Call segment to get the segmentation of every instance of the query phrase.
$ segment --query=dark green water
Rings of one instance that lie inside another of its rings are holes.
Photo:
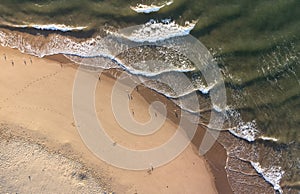
[[[255,121],[260,136],[270,137],[278,139],[278,143],[270,143],[259,140],[250,144],[252,152],[255,152],[254,147],[260,155],[259,160],[264,167],[281,166],[285,172],[283,180],[288,183],[300,181],[300,153],[299,149],[300,139],[300,13],[300,0],[294,0],[174,0],[173,4],[164,7],[158,12],[147,14],[139,14],[130,9],[130,5],[134,5],[138,3],[149,4],[162,4],[164,1],[86,0],[87,1],[73,0],[0,0],[0,23],[5,27],[14,25],[45,24],[63,24],[73,26],[88,26],[83,32],[74,32],[74,35],[93,36],[104,26],[116,29],[145,23],[152,19],[159,20],[169,18],[182,25],[186,21],[199,20],[191,34],[200,40],[211,52],[217,60],[219,66],[223,72],[227,91],[228,105],[240,114],[240,118],[231,122],[237,126],[241,119],[245,122]],[[239,139],[243,146],[249,146],[247,142]],[[262,160],[265,156],[268,160]],[[291,192],[287,188],[285,192]],[[252,161],[251,157],[246,160]],[[13,30],[20,30],[18,27]],[[223,143],[227,145],[225,139]]]

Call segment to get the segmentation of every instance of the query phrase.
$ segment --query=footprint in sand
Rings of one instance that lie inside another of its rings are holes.
[[[3,103],[9,100],[10,98],[15,97],[21,95],[24,91],[25,90],[30,87],[34,84],[35,84],[45,79],[50,78],[55,76],[60,72],[62,71],[60,70],[58,71],[57,71],[53,73],[51,73],[47,75],[45,75],[34,80],[28,83],[22,88],[20,89],[16,92],[10,96],[4,99],[2,102]],[[12,60],[12,64],[14,64],[13,62]]]
[[[64,116],[63,114],[57,111],[46,107],[30,106],[21,106],[17,105],[15,106],[6,106],[1,108],[6,109],[18,109],[32,111],[39,111],[50,112],[60,116]]]

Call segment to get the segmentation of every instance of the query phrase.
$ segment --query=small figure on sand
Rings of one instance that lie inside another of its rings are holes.
[[[32,60],[30,56],[30,62],[32,65]]]
[[[24,64],[27,65],[26,59],[25,61],[24,59]]]
[[[129,100],[132,100],[133,99],[132,95],[128,94],[127,95]]]
[[[3,53],[4,57],[4,58],[6,62],[6,55],[4,54]]]
[[[152,173],[154,169],[155,168],[151,165],[150,164],[150,168],[147,172],[149,175],[152,174]]]
[[[176,118],[178,118],[178,113],[176,111],[175,114]]]
[[[13,59],[11,63],[12,65],[13,66],[14,66],[14,62]]]

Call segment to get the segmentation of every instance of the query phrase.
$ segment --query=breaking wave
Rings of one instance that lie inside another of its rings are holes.
[[[129,39],[130,40],[137,42],[155,42],[164,40],[175,37],[181,36],[185,36],[189,34],[191,30],[193,30],[197,22],[198,21],[191,21],[193,22],[186,21],[184,26],[179,25],[175,23],[176,22],[169,19],[165,19],[160,21],[153,20],[153,19],[148,22],[140,27],[140,25],[137,29],[137,27],[128,28],[129,34],[123,33],[125,34],[119,34]]]
[[[255,140],[258,138],[259,132],[258,128],[257,130],[257,125],[255,120],[250,121],[246,122],[243,120],[239,112],[236,110],[229,108],[227,110],[227,116],[231,118],[230,119],[232,123],[232,127],[228,129],[232,134],[238,137],[246,140],[250,142],[256,141]]]
[[[146,13],[157,12],[162,8],[168,5],[170,5],[174,2],[172,1],[168,1],[170,2],[166,2],[161,5],[157,5],[153,4],[150,5],[138,4],[135,6],[130,6],[131,9],[138,13]]]

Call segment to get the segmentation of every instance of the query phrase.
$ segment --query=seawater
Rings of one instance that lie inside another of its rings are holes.
[[[171,3],[166,1],[127,1],[115,0],[111,1],[47,0],[42,1],[26,0],[1,0],[0,5],[0,41],[1,45],[17,48],[23,52],[41,57],[58,53],[64,54],[76,63],[91,66],[106,65],[101,68],[121,68],[144,79],[149,87],[167,96],[176,103],[180,99],[186,102],[182,108],[194,114],[204,114],[204,123],[210,119],[206,111],[217,111],[218,107],[209,103],[209,91],[217,87],[219,83],[207,85],[201,74],[188,59],[175,51],[159,47],[142,47],[130,49],[116,58],[104,45],[111,45],[110,39],[102,40],[108,33],[115,33],[119,29],[136,25],[143,25],[134,35],[123,37],[138,42],[145,41],[156,42],[190,34],[202,42],[210,51],[223,74],[226,87],[228,103],[226,110],[227,119],[223,130],[231,132],[222,134],[218,141],[227,149],[228,157],[226,168],[231,186],[235,192],[250,191],[254,188],[266,192],[297,192],[294,185],[299,185],[300,177],[300,129],[300,73],[299,50],[300,14],[299,10],[300,2],[296,0],[278,1],[263,0],[259,1],[243,0],[239,1],[203,0],[196,1],[188,0],[175,0]],[[188,95],[197,90],[201,105],[199,110],[195,110],[188,100]],[[165,85],[160,85],[158,81],[164,79],[177,83],[177,94]],[[182,72],[190,78],[192,85],[180,85],[179,76]],[[159,58],[162,63],[150,66],[141,61]],[[143,4],[141,12],[135,9],[139,4]],[[143,36],[149,29],[153,36]],[[257,182],[262,176],[266,182]]]

